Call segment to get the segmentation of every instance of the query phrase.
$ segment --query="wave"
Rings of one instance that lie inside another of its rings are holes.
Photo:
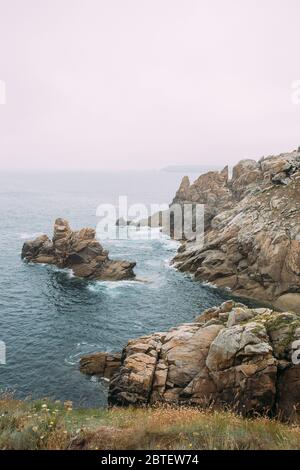
[[[167,251],[171,251],[176,252],[179,246],[180,246],[180,242],[179,242],[168,237],[164,237],[160,240],[164,247]]]
[[[79,364],[80,358],[85,355],[104,350],[106,350],[106,352],[112,352],[111,348],[106,348],[100,344],[96,344],[84,342],[77,343],[75,350],[77,351],[75,352],[70,353],[66,358],[65,356],[64,362],[68,365],[74,366]]]
[[[201,283],[203,284],[202,285],[206,287],[209,287],[214,289],[218,289],[218,286],[212,283],[213,282],[206,281]]]
[[[145,283],[145,281],[139,280],[122,280],[120,281],[95,281],[87,286],[87,289],[93,292],[102,292],[106,290],[110,291],[112,290],[116,290],[130,287],[130,288],[138,286],[143,286]]]
[[[175,264],[171,264],[172,258],[173,257],[169,258],[168,258],[164,260],[164,264],[166,268],[172,270],[177,271],[177,267],[176,269]]]
[[[71,278],[75,278],[75,276],[72,269],[68,268],[60,268],[54,265],[40,264],[43,266],[48,266],[52,271],[66,274],[68,278],[73,279]]]

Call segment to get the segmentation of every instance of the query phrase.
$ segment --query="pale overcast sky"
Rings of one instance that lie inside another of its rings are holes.
[[[0,79],[6,82],[6,105],[0,105],[0,157],[2,169],[88,170],[161,168],[166,165],[195,164],[232,164],[241,158],[261,156],[291,150],[300,145],[300,106],[291,102],[291,83],[300,79],[299,47],[300,41],[300,0],[4,0],[0,0]]]

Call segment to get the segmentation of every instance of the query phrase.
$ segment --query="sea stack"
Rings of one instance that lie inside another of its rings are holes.
[[[104,250],[102,246],[95,238],[96,234],[95,230],[91,228],[84,228],[78,231],[72,231],[67,220],[59,218],[55,221],[52,241],[46,235],[42,235],[31,241],[24,242],[21,257],[28,262],[49,264],[54,265],[60,268],[68,268],[72,269],[75,276],[89,279],[102,280],[116,280],[133,279],[135,276],[133,269],[137,263],[121,260],[109,260],[108,251]]]

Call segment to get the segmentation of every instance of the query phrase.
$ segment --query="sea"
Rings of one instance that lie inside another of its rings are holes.
[[[189,275],[177,271],[169,264],[178,249],[178,243],[165,236],[153,237],[146,233],[147,228],[127,239],[101,239],[101,233],[97,232],[97,236],[113,258],[136,261],[136,280],[115,282],[86,281],[75,277],[71,271],[58,269],[52,266],[28,264],[21,260],[22,243],[44,233],[52,235],[54,220],[59,217],[67,219],[74,230],[88,226],[96,229],[98,225],[97,208],[102,204],[117,205],[120,196],[126,197],[129,205],[143,204],[150,208],[154,204],[170,203],[182,179],[182,172],[152,171],[98,172],[1,173],[0,178],[0,212],[1,216],[0,237],[0,341],[6,352],[5,364],[0,364],[0,388],[2,393],[9,393],[20,399],[34,399],[49,398],[54,400],[71,401],[75,407],[93,407],[106,406],[108,383],[101,379],[81,375],[78,367],[80,356],[97,351],[117,352],[121,350],[129,339],[159,331],[165,331],[178,324],[191,321],[204,310],[230,298],[230,292],[195,280]],[[196,179],[198,174],[190,174],[190,180]]]

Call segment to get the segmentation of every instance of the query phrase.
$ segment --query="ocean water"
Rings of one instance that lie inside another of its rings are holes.
[[[67,218],[74,229],[97,225],[96,208],[101,203],[116,203],[120,195],[127,195],[130,203],[165,203],[172,199],[183,175],[178,173],[151,171],[145,172],[96,173],[0,174],[0,212],[1,216],[0,239],[0,339],[6,343],[6,365],[0,365],[0,386],[2,390],[12,391],[20,398],[37,398],[48,397],[61,400],[72,400],[75,406],[100,406],[106,404],[107,382],[81,375],[77,368],[80,355],[95,351],[120,351],[128,339],[156,331],[162,331],[182,322],[190,321],[204,309],[217,304],[230,297],[229,293],[195,281],[189,276],[178,272],[169,266],[169,260],[176,254],[177,243],[167,238],[152,240],[137,237],[133,240],[110,240],[102,243],[109,249],[111,257],[137,261],[136,274],[141,281],[105,282],[85,281],[74,277],[71,272],[47,266],[25,264],[20,258],[22,245],[26,239],[31,239],[41,233],[52,234],[53,222],[58,217]]]

